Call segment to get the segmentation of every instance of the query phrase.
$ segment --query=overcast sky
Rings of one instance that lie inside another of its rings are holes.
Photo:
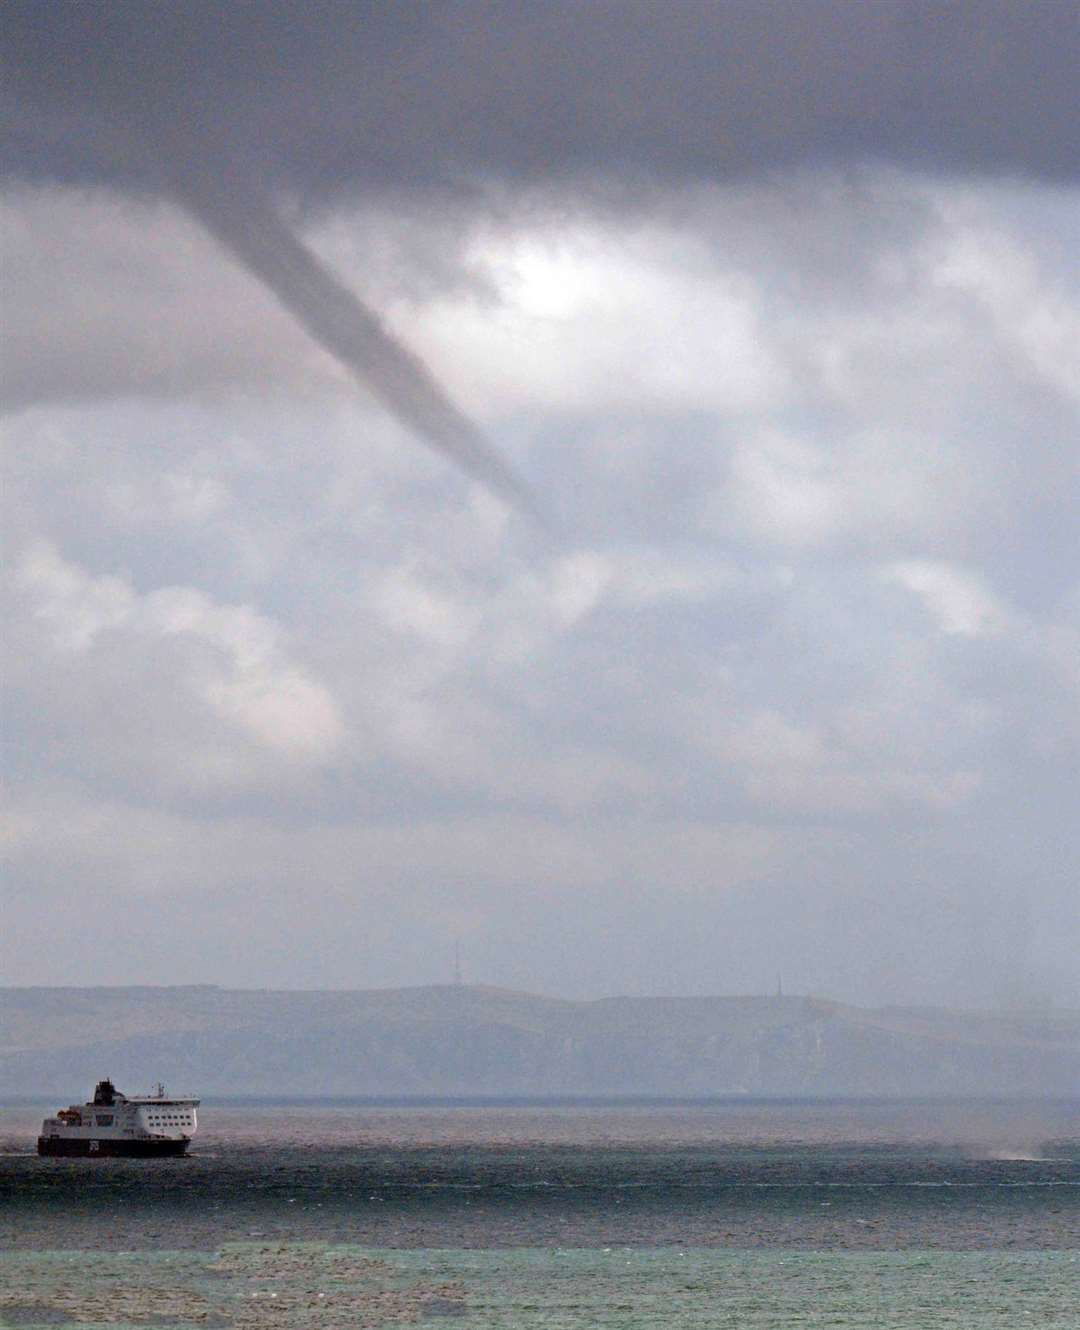
[[[1080,1006],[1080,329],[1077,10],[1070,0],[599,2],[55,4],[5,6],[4,385],[7,817],[0,981],[7,984],[214,983],[260,987],[361,987],[447,981],[458,940],[467,980],[575,996],[787,990],[862,1002]]]

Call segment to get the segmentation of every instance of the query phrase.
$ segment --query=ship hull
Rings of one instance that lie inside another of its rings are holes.
[[[37,1150],[38,1155],[76,1157],[94,1157],[113,1156],[151,1158],[185,1155],[190,1143],[189,1139],[163,1140],[112,1140],[105,1138],[88,1139],[49,1137],[38,1137]]]

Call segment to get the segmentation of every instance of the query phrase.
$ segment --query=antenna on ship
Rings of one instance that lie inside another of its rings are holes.
[[[779,998],[783,998],[782,977],[778,971],[777,978],[777,987],[776,996]]]
[[[463,986],[460,953],[460,942],[455,939],[454,950],[454,986],[459,987]]]

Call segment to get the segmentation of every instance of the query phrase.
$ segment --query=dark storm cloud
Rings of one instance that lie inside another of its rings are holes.
[[[1077,24],[1073,6],[1048,0],[1032,10],[996,0],[962,3],[682,3],[672,6],[608,0],[592,3],[315,3],[122,3],[12,4],[4,11],[8,111],[3,166],[15,178],[145,189],[180,201],[238,261],[261,280],[319,343],[368,384],[401,421],[505,496],[522,501],[521,489],[418,358],[281,223],[266,191],[283,187],[317,199],[344,190],[410,186],[437,187],[487,176],[533,180],[598,176],[709,177],[760,167],[874,157],[1063,175],[1075,168],[1069,105]]]
[[[921,165],[1029,172],[1052,178],[1074,177],[1079,16],[1071,0],[884,0],[862,5],[843,0],[682,0],[675,5],[618,0],[430,4],[324,0],[320,3],[90,3],[46,5],[31,0],[7,6],[6,44],[19,111],[6,155],[8,170],[36,175],[152,182],[143,166],[117,140],[152,124],[182,125],[185,134],[285,185],[316,194],[362,184],[443,184],[459,176],[548,177],[602,170],[694,178],[800,162],[877,158]]]
[[[58,145],[61,156],[73,145],[77,173],[87,169],[107,182],[130,170],[186,208],[239,263],[260,280],[323,348],[370,388],[399,420],[502,496],[525,509],[533,506],[523,487],[487,445],[478,429],[451,401],[421,360],[394,338],[380,318],[330,272],[281,220],[250,162],[207,132],[220,114],[227,126],[232,94],[222,87],[212,102],[200,102],[198,78],[178,88],[174,73],[155,61],[163,35],[181,69],[190,55],[199,70],[213,69],[212,53],[199,42],[196,11],[182,14],[179,29],[168,12],[155,6],[127,11],[89,7],[67,12],[72,21],[59,41],[45,40],[40,66],[24,56],[35,25],[14,15],[16,82],[37,96],[45,127],[52,130],[45,156]],[[72,35],[77,35],[78,65],[58,87],[55,76],[73,50]],[[25,106],[12,119],[16,144],[25,144],[29,122]],[[147,35],[147,17],[164,22]]]

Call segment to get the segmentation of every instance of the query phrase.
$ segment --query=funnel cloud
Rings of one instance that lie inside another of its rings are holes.
[[[484,441],[478,428],[450,399],[420,358],[400,343],[373,311],[319,261],[278,216],[271,200],[254,186],[238,188],[235,178],[206,164],[196,168],[173,158],[166,166],[177,199],[237,261],[264,284],[314,339],[383,403],[405,426],[505,500],[530,512],[534,506],[524,487]]]

